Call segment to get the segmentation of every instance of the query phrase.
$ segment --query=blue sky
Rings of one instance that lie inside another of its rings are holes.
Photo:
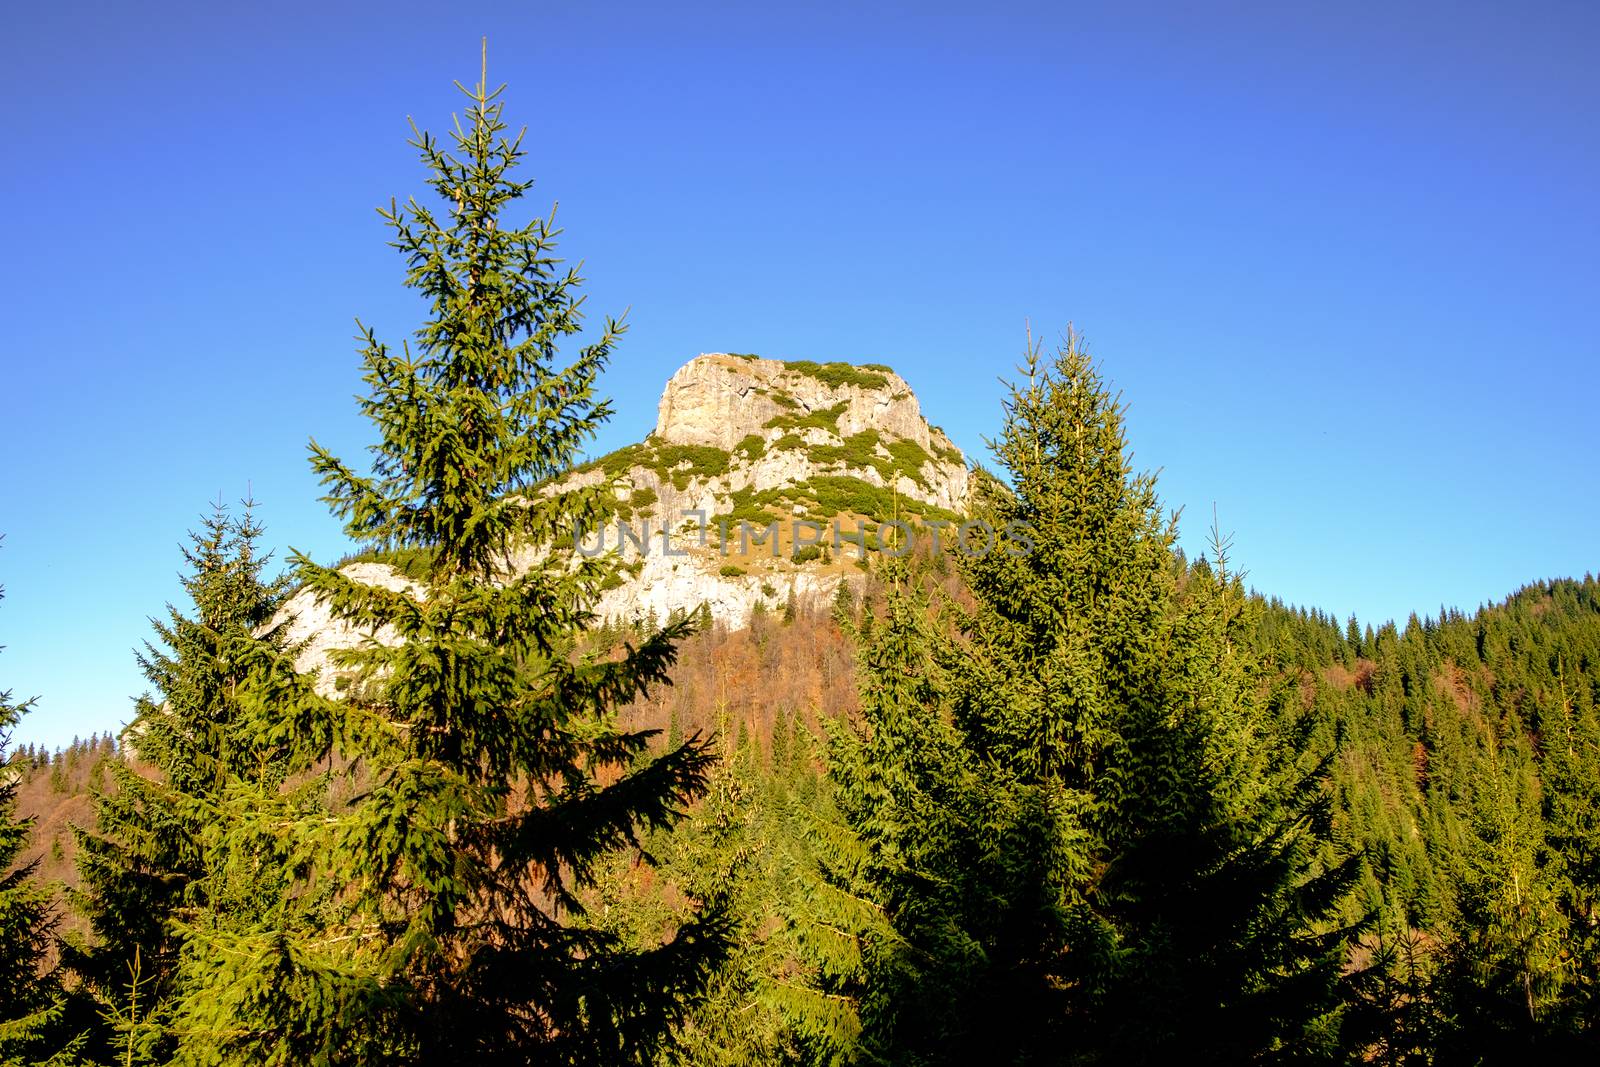
[[[1214,503],[1254,584],[1289,599],[1376,621],[1496,599],[1529,580],[1596,570],[1600,491],[1592,425],[1600,384],[1599,69],[1600,9],[1589,3],[1491,4],[477,4],[457,15],[434,5],[88,5],[69,2],[15,10],[0,48],[7,166],[0,168],[8,254],[0,258],[6,459],[0,465],[0,686],[42,699],[17,738],[56,744],[121,723],[141,683],[130,652],[177,589],[178,544],[208,500],[255,491],[273,543],[332,558],[345,548],[304,460],[309,435],[353,456],[368,441],[351,397],[360,387],[353,317],[398,341],[417,318],[373,207],[423,190],[405,119],[443,131],[489,35],[491,79],[508,81],[511,119],[529,124],[535,210],[559,199],[569,255],[585,260],[592,313],[630,311],[631,331],[605,384],[620,410],[596,451],[642,437],[670,371],[702,350],[893,364],[968,454],[980,453],[1029,320],[1048,336],[1075,321],[1128,401],[1137,461],[1160,470],[1163,499],[1186,510],[1185,544],[1199,547]]]

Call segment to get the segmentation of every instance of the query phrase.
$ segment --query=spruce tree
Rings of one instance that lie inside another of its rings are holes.
[[[1559,906],[1560,885],[1554,873],[1531,760],[1515,735],[1507,744],[1490,740],[1488,752],[1474,764],[1471,793],[1465,798],[1466,833],[1459,852],[1452,939],[1440,980],[1446,1009],[1454,1018],[1453,1033],[1440,1043],[1444,1062],[1511,1061],[1522,1055],[1558,1054],[1563,987],[1574,969],[1573,949],[1580,946]]]
[[[934,657],[935,629],[929,618],[930,604],[912,561],[883,560],[878,573],[885,586],[884,619],[859,637],[857,672],[861,714],[853,723],[831,723],[829,776],[835,781],[840,818],[816,823],[821,863],[797,924],[812,970],[811,997],[788,997],[786,1007],[799,1024],[839,1059],[903,1063],[964,1062],[1002,1050],[1010,1040],[1002,1018],[991,1014],[1009,991],[988,980],[976,917],[996,914],[1002,875],[989,866],[981,835],[997,824],[986,820],[985,793],[951,726],[943,675]],[[972,1025],[986,1014],[995,1025]]]
[[[966,627],[977,655],[953,663],[958,717],[1001,766],[1016,770],[1020,787],[1058,794],[1070,817],[1062,823],[1080,851],[1075,879],[1051,885],[1068,905],[1068,937],[1056,979],[1068,985],[1093,1060],[1161,1060],[1181,1053],[1189,1061],[1234,1062],[1305,1044],[1333,1006],[1344,931],[1326,928],[1358,870],[1353,859],[1319,871],[1329,827],[1321,789],[1326,764],[1302,754],[1305,737],[1258,705],[1259,685],[1247,648],[1242,592],[1217,559],[1192,567],[1185,583],[1173,550],[1175,519],[1162,516],[1152,475],[1135,473],[1129,458],[1122,404],[1107,388],[1076,334],[1071,333],[1048,365],[1030,352],[1026,384],[1014,389],[996,452],[1011,481],[1011,492],[990,494],[993,522],[1029,530],[1029,550],[972,558],[965,568],[979,604]]]
[[[755,1067],[827,1063],[838,1046],[828,1025],[839,1020],[838,1001],[809,997],[797,972],[809,962],[810,927],[797,921],[810,913],[818,887],[809,875],[816,866],[814,825],[832,820],[831,793],[818,768],[815,739],[797,715],[776,714],[768,750],[757,735],[718,724],[720,758],[706,796],[683,826],[648,836],[645,848],[660,862],[656,869],[641,867],[627,853],[611,857],[605,878],[590,895],[604,903],[603,920],[636,945],[653,944],[675,920],[674,899],[727,895],[734,924],[734,946],[727,961],[718,968],[658,1062],[686,1067]]]
[[[18,865],[17,860],[28,842],[33,820],[16,818],[17,772],[8,768],[0,771],[0,990],[0,1066],[42,1063],[52,1051],[51,1040],[60,1033],[65,1005],[53,975],[44,972],[57,924],[48,890],[35,881],[36,861]],[[0,752],[4,752],[12,730],[30,703],[11,704],[9,691],[0,693]]]
[[[854,625],[856,606],[856,601],[849,582],[841,578],[837,585],[831,609],[832,618],[843,629]]]
[[[364,474],[313,442],[312,461],[349,536],[376,552],[425,550],[415,593],[371,586],[297,555],[296,577],[339,618],[362,631],[391,626],[400,642],[351,650],[338,661],[355,676],[343,700],[321,699],[302,682],[259,695],[263,723],[297,753],[302,774],[333,767],[350,798],[324,814],[281,803],[264,822],[254,807],[273,799],[242,794],[217,833],[286,875],[280,925],[227,929],[195,941],[193,1017],[219,1029],[226,1014],[235,1022],[225,1054],[261,1062],[358,1062],[363,1056],[422,1063],[630,1062],[651,1056],[725,947],[724,915],[714,906],[695,913],[659,946],[630,951],[615,933],[585,922],[581,894],[608,853],[676,820],[684,803],[703,790],[712,755],[698,738],[652,755],[652,732],[619,728],[613,710],[664,681],[691,622],[676,617],[612,659],[572,654],[615,563],[564,553],[578,523],[591,528],[614,505],[609,486],[562,490],[558,482],[610,411],[594,387],[623,329],[612,320],[564,366],[557,349],[581,330],[579,275],[556,259],[553,216],[515,225],[504,217],[530,189],[513,171],[524,154],[521,135],[508,136],[499,92],[480,79],[448,150],[426,132],[414,138],[442,211],[414,200],[381,212],[408,267],[406,282],[431,309],[413,344],[394,350],[363,327],[367,395],[360,406],[378,434],[371,470]],[[338,889],[314,908],[305,902],[327,885]]]
[[[1568,986],[1573,1000],[1571,1028],[1589,1033],[1595,1042],[1600,1042],[1600,804],[1600,716],[1595,705],[1595,687],[1570,682],[1563,657],[1557,657],[1557,679],[1551,699],[1555,706],[1547,736],[1543,773],[1546,828],[1568,928],[1570,964]]]
[[[864,747],[897,737],[845,775],[840,801],[868,855],[869,894],[886,912],[904,949],[862,1002],[863,1045],[879,1058],[908,1063],[983,1062],[1238,1062],[1306,1043],[1333,1007],[1345,932],[1330,922],[1356,871],[1352,863],[1323,867],[1327,825],[1319,762],[1302,754],[1303,741],[1256,702],[1236,581],[1200,565],[1187,576],[1174,551],[1174,522],[1161,513],[1152,478],[1131,469],[1119,402],[1106,387],[1072,334],[1049,362],[1030,344],[1023,383],[1013,388],[995,451],[1008,482],[978,473],[975,514],[1001,532],[997,550],[960,559],[974,605],[956,613],[956,632],[931,644],[938,670],[915,668],[914,642],[865,677],[903,680],[863,700]],[[925,611],[913,612],[890,633],[914,634]]]
[[[249,648],[260,643],[270,653],[280,649],[281,637],[269,627],[284,596],[284,582],[263,575],[269,557],[258,549],[262,530],[247,501],[242,516],[234,517],[218,502],[182,551],[187,568],[181,582],[191,604],[186,609],[168,604],[166,620],[151,620],[156,636],[137,657],[151,689],[137,700],[124,757],[108,761],[110,784],[93,791],[94,827],[78,830],[80,887],[74,897],[94,936],[88,947],[67,949],[67,960],[105,1021],[91,1048],[105,1062],[164,1062],[175,1050],[171,1012],[182,937],[175,923],[183,915],[217,906],[207,895],[211,884],[201,842],[214,820],[215,809],[232,779],[263,773],[263,756],[240,709],[240,687],[248,685]]]
[[[961,641],[945,646],[953,715],[984,795],[983,808],[1003,828],[984,855],[994,907],[965,913],[961,922],[983,948],[979,987],[996,991],[981,1004],[1004,1037],[1003,1060],[1027,1063],[1070,1034],[1084,1059],[1091,1024],[1104,1025],[1098,997],[1120,975],[1128,950],[1099,890],[1131,823],[1171,816],[1159,796],[1185,772],[1175,767],[1156,780],[1137,780],[1132,767],[1139,724],[1163,722],[1173,580],[1173,525],[1160,511],[1151,477],[1134,473],[1127,456],[1120,407],[1100,381],[1075,335],[1066,345],[1052,361],[1030,344],[1023,370],[1027,379],[1010,390],[1001,433],[991,446],[1009,484],[980,478],[975,514],[1002,532],[996,551],[959,560],[976,605],[960,619]],[[975,1012],[964,1027],[971,1042],[989,1025]]]
[[[1247,648],[1256,621],[1239,579],[1228,571],[1225,542],[1214,532],[1214,556],[1191,568],[1175,597],[1168,669],[1160,716],[1128,722],[1130,792],[1123,803],[1125,820],[1105,834],[1106,874],[1095,887],[1099,911],[1116,931],[1122,959],[1094,1006],[1094,1040],[1108,1062],[1163,1060],[1184,1049],[1189,1062],[1337,1061],[1343,1010],[1352,994],[1346,949],[1369,919],[1364,913],[1346,918],[1351,890],[1363,871],[1361,854],[1334,842],[1328,778],[1333,752],[1314,738],[1315,718],[1300,713],[1295,694],[1263,672]]]

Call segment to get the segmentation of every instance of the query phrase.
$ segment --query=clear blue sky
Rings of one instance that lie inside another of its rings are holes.
[[[598,449],[639,438],[652,424],[660,384],[683,361],[708,349],[893,364],[969,454],[997,424],[1001,375],[1021,352],[1024,319],[1050,334],[1074,320],[1127,398],[1138,461],[1161,469],[1164,500],[1186,509],[1185,544],[1198,547],[1214,502],[1256,587],[1373,621],[1499,598],[1528,580],[1597,570],[1600,239],[1600,9],[1591,3],[1283,4],[474,4],[458,15],[439,5],[87,5],[70,1],[11,11],[3,52],[5,247],[0,263],[5,459],[0,465],[0,687],[43,698],[18,737],[55,744],[123,722],[140,681],[130,653],[175,590],[179,542],[208,500],[255,490],[273,543],[332,558],[345,547],[304,461],[310,434],[353,456],[367,440],[351,396],[360,387],[353,316],[400,340],[416,319],[373,207],[422,190],[405,117],[441,131],[459,104],[450,82],[476,76],[480,35],[489,35],[491,78],[508,81],[511,118],[529,124],[535,207],[560,200],[568,253],[586,259],[593,312],[631,310],[632,330],[605,384],[620,412]]]

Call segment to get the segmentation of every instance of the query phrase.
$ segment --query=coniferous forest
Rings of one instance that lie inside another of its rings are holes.
[[[405,562],[415,592],[366,584],[300,553],[275,554],[250,502],[206,511],[183,552],[184,600],[161,611],[138,659],[149,686],[122,737],[58,755],[11,748],[0,788],[0,1063],[69,1065],[812,1064],[1595,1063],[1600,1056],[1600,585],[1592,576],[1535,583],[1471,614],[1445,607],[1376,629],[1252,591],[1220,528],[1204,556],[1186,558],[1154,478],[1131,464],[1121,402],[1077,333],[1024,351],[966,506],[1016,552],[882,554],[828,604],[796,604],[732,630],[692,604],[666,619],[602,620],[594,606],[619,564],[570,552],[574,526],[600,523],[619,506],[610,484],[563,482],[610,413],[604,378],[626,324],[585,319],[580,276],[559,257],[554,219],[528,211],[522,143],[485,80],[451,136],[415,138],[430,194],[382,212],[426,318],[405,345],[362,328],[370,461],[309,445],[327,504],[361,553]],[[293,591],[311,591],[337,619],[400,638],[334,654],[349,683],[331,697],[295,668],[298,649],[280,611]],[[22,861],[33,829],[21,795],[82,793],[68,872]],[[0,693],[0,729],[8,736],[28,706]]]

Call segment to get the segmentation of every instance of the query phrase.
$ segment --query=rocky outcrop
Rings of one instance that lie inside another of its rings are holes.
[[[279,617],[287,624],[283,632],[286,645],[299,648],[295,667],[304,673],[313,669],[321,671],[318,688],[325,695],[331,695],[341,688],[344,675],[329,655],[334,651],[361,647],[370,642],[393,646],[399,640],[392,628],[386,627],[375,630],[360,630],[333,618],[329,607],[305,590],[292,596]],[[356,562],[341,568],[341,573],[360,583],[420,595],[420,585],[384,564],[373,562]]]
[[[655,438],[668,442],[733,450],[744,437],[797,410],[808,414],[844,405],[837,418],[837,434],[847,436],[871,429],[913,442],[931,454],[936,448],[954,449],[948,439],[925,421],[910,386],[887,366],[774,360],[745,355],[703,354],[684,365],[668,380],[659,403]]]
[[[646,440],[579,466],[556,487],[611,483],[621,504],[615,522],[602,531],[579,531],[582,550],[615,553],[621,569],[596,608],[603,618],[665,617],[705,605],[720,622],[743,626],[758,603],[777,609],[791,596],[802,600],[832,597],[840,583],[860,576],[858,536],[871,541],[874,524],[893,519],[913,523],[956,518],[969,492],[966,460],[941,430],[928,424],[909,385],[887,366],[764,359],[747,355],[712,353],[693,358],[671,377],[661,396],[655,430]],[[331,651],[368,641],[393,642],[393,634],[355,634],[331,619],[325,607],[303,593],[285,607],[294,617],[290,640],[306,640],[302,668],[325,666]],[[416,585],[380,563],[355,563],[343,571],[361,581],[410,590]],[[532,564],[532,552],[512,556],[514,570]],[[336,671],[324,670],[323,687],[331,692],[337,685]]]

